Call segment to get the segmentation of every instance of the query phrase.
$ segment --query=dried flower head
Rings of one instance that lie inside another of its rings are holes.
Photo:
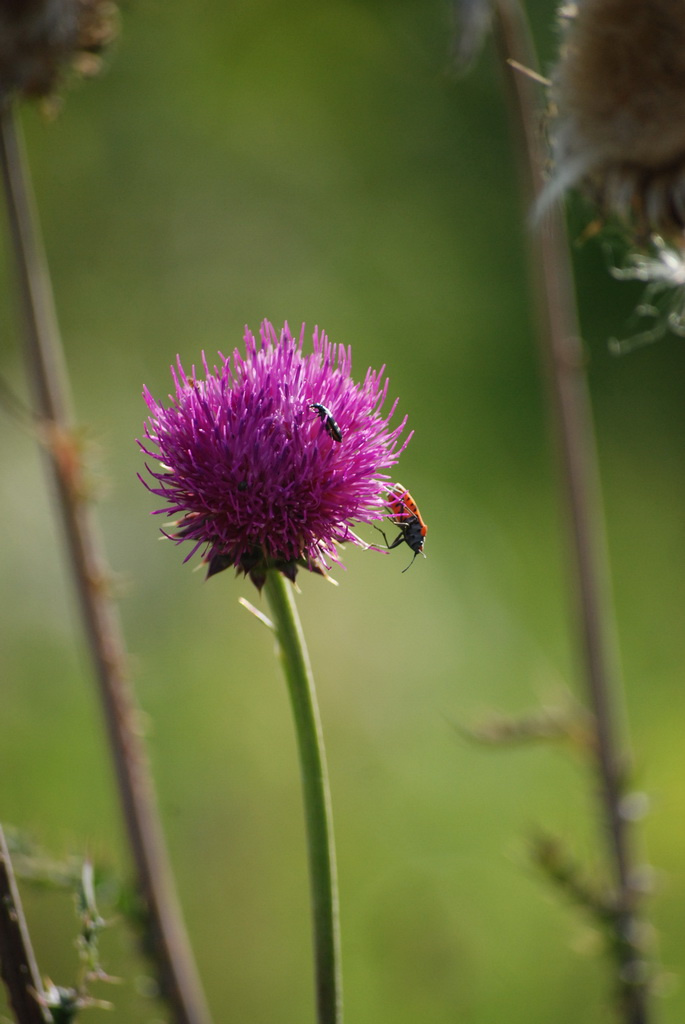
[[[84,75],[91,75],[99,69],[99,55],[116,33],[117,8],[113,0],[5,0],[0,6],[0,101],[16,92],[28,97],[45,97],[55,92],[66,70],[71,70]]]
[[[656,233],[669,240],[682,236],[685,219],[685,0],[585,0],[572,8],[561,8],[566,24],[559,63],[553,75],[552,97],[554,111],[551,127],[555,174],[543,198],[543,206],[571,186],[580,186],[605,214],[615,214],[627,220],[639,238]]]
[[[367,547],[352,531],[351,523],[376,521],[385,515],[386,470],[396,463],[412,434],[401,440],[407,417],[390,429],[397,401],[383,414],[389,384],[383,373],[369,370],[360,385],[351,378],[351,350],[331,344],[324,333],[314,329],[312,354],[303,355],[304,325],[297,340],[286,324],[278,337],[269,321],[262,322],[260,343],[246,328],[244,357],[238,350],[211,370],[203,354],[204,380],[184,372],[179,359],[172,371],[176,391],[165,408],[145,388],[144,396],[151,413],[145,425],[145,442],[138,442],[143,451],[160,465],[154,469],[145,464],[155,483],[142,482],[166,503],[154,514],[181,515],[169,536],[176,542],[192,542],[186,561],[200,548],[210,576],[231,566],[248,575],[261,588],[269,568],[276,568],[294,580],[298,566],[320,573],[337,561],[336,544],[348,541]]]

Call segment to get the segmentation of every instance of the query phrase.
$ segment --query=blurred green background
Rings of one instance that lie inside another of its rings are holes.
[[[607,975],[589,924],[539,877],[527,859],[527,841],[538,825],[560,834],[591,871],[603,856],[592,774],[579,756],[548,745],[490,751],[463,740],[458,728],[492,712],[519,713],[582,691],[569,632],[563,524],[525,279],[525,235],[498,69],[490,49],[462,81],[450,71],[450,12],[446,4],[351,0],[237,3],[142,0],[124,11],[122,36],[103,76],[70,92],[62,115],[52,124],[26,108],[24,123],[76,402],[103,490],[99,509],[111,561],[122,581],[121,608],[178,887],[216,1023],[301,1024],[314,1020],[302,813],[292,723],[270,636],[237,602],[251,587],[226,573],[205,583],[159,535],[153,500],[138,482],[143,382],[159,397],[168,393],[170,361],[233,348],[262,318],[324,328],[334,341],[353,345],[357,377],[383,362],[416,434],[397,474],[415,495],[429,526],[425,559],[401,576],[406,556],[347,551],[339,588],[304,577],[299,604],[317,678],[328,751],[338,844],[347,1020],[352,1024],[596,1023],[611,1019]],[[685,604],[683,340],[670,337],[618,359],[608,353],[607,338],[624,331],[640,290],[611,280],[596,244],[576,249],[579,294],[598,433],[617,612],[638,785],[650,796],[651,811],[640,828],[638,860],[653,865],[656,947],[667,971],[657,1017],[664,1024],[685,1020],[685,993],[677,982],[685,945],[685,831],[683,763]],[[87,853],[124,874],[128,866],[101,719],[36,445],[28,430],[2,410],[2,494],[0,818],[25,830],[54,854]],[[70,896],[25,893],[42,971],[63,985],[73,979],[75,922]],[[121,921],[103,939],[105,966],[125,983],[96,993],[115,1002],[111,1023],[164,1020],[163,1011],[140,995],[146,969]],[[6,246],[3,250],[2,375],[25,395]],[[555,39],[552,3],[537,2],[532,11],[544,60],[549,64]]]

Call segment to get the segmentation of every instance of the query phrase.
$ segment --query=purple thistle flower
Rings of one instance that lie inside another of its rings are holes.
[[[401,441],[407,417],[391,430],[389,424],[397,405],[397,399],[385,415],[382,411],[389,387],[383,371],[368,371],[362,384],[352,381],[350,347],[330,344],[325,333],[313,330],[313,354],[303,355],[304,324],[296,340],[286,324],[279,337],[266,319],[261,326],[261,343],[246,328],[244,356],[237,350],[211,371],[203,353],[204,379],[184,372],[179,358],[171,369],[176,391],[167,407],[156,401],[146,387],[143,394],[151,413],[145,425],[145,443],[138,441],[143,452],[160,464],[156,470],[145,464],[156,485],[140,480],[167,504],[152,514],[181,515],[172,534],[161,531],[176,542],[191,541],[193,545],[185,562],[200,548],[210,576],[232,565],[262,588],[268,568],[276,568],[294,581],[298,565],[320,574],[337,561],[336,544],[349,541],[368,548],[350,529],[353,522],[372,522],[386,516],[387,470],[395,464],[412,435]],[[343,440],[336,438],[327,417],[331,417]]]

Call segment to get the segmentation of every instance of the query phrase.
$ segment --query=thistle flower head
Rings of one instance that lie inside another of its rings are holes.
[[[577,5],[562,7],[565,25],[559,63],[553,74],[552,97],[554,110],[550,129],[555,167],[554,176],[542,198],[542,208],[570,186],[579,186],[597,205],[602,214],[613,214],[627,222],[639,239],[655,233],[669,240],[681,239],[685,220],[685,0],[585,0]]]
[[[401,440],[407,417],[392,429],[389,425],[398,401],[383,413],[389,383],[381,371],[369,370],[361,384],[351,378],[351,349],[330,343],[324,333],[314,329],[312,354],[303,354],[305,325],[296,339],[286,324],[278,337],[271,323],[262,322],[259,343],[246,328],[244,356],[238,350],[211,369],[203,354],[204,375],[186,374],[179,359],[172,371],[176,391],[166,406],[157,402],[146,388],[143,393],[150,412],[140,447],[157,465],[146,465],[153,482],[141,481],[166,504],[154,514],[180,515],[170,539],[192,544],[185,561],[200,549],[210,576],[230,566],[248,575],[261,588],[269,568],[276,568],[293,580],[299,565],[320,573],[337,561],[336,544],[349,541],[365,546],[351,529],[353,522],[372,522],[385,516],[386,471],[396,463],[412,434]]]

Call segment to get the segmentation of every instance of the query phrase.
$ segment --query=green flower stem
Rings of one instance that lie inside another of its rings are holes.
[[[294,715],[299,752],[304,799],[312,901],[317,1008],[317,1024],[342,1024],[342,996],[337,881],[330,796],[322,730],[309,658],[290,583],[277,571],[269,570],[265,587],[273,618]]]

